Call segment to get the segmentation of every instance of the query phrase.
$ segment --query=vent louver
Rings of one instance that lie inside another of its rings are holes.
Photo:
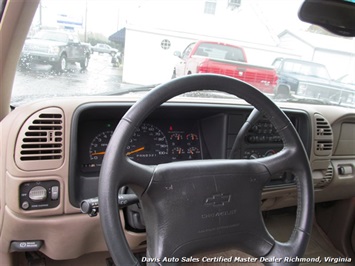
[[[325,187],[332,181],[333,177],[333,166],[331,165],[329,165],[327,169],[323,172],[323,177],[321,181],[316,185],[316,188],[323,188]]]
[[[329,156],[332,154],[333,144],[333,134],[332,129],[328,121],[322,116],[318,114],[315,114],[315,154],[319,156]]]
[[[62,110],[58,108],[47,108],[49,109],[42,110],[32,115],[23,125],[19,135],[16,147],[16,163],[21,169],[28,170],[34,170],[53,169],[60,166],[63,162],[64,128],[64,116]]]
[[[319,137],[325,136],[329,136],[332,137],[332,130],[327,120],[323,117],[319,115],[315,115],[316,125],[316,135]]]

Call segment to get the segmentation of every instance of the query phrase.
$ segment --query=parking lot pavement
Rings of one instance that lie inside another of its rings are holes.
[[[111,66],[111,56],[104,54],[92,54],[90,59],[88,68],[82,71],[78,63],[74,64],[69,64],[67,72],[62,73],[58,73],[49,65],[31,65],[26,69],[19,69],[16,73],[12,98],[12,104],[16,106],[19,103],[27,100],[44,98],[49,96],[53,96],[83,95],[106,94],[117,93],[126,84],[122,84],[122,66],[118,67]],[[29,97],[29,91],[34,92]]]

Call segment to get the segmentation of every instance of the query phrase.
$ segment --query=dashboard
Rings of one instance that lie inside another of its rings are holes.
[[[35,102],[12,111],[2,122],[2,143],[1,148],[3,203],[2,214],[3,236],[1,245],[7,249],[13,240],[23,239],[28,240],[39,239],[43,240],[42,252],[52,258],[63,259],[75,258],[87,253],[108,250],[102,235],[99,218],[86,215],[80,212],[80,203],[84,200],[97,197],[101,165],[108,143],[117,124],[134,102],[139,99],[139,95],[129,96],[90,97],[55,99]],[[128,159],[144,164],[167,164],[185,160],[227,159],[231,156],[243,160],[250,160],[266,156],[272,156],[283,148],[283,143],[275,129],[266,118],[260,117],[245,130],[241,130],[253,109],[243,101],[232,99],[214,99],[198,102],[192,98],[185,97],[171,100],[156,109],[137,129],[130,139],[125,152]],[[355,113],[349,109],[335,106],[297,105],[290,103],[278,103],[295,127],[305,147],[312,173],[316,202],[327,202],[354,197],[355,167],[355,141],[354,137],[355,123]],[[265,211],[297,205],[296,177],[286,171],[276,174],[264,188],[261,199],[261,210]],[[132,250],[140,250],[146,246],[146,238],[140,205],[135,204],[122,209],[127,239]],[[130,188],[124,188],[120,193],[131,193]],[[232,147],[236,145],[238,150],[235,155]],[[67,234],[60,234],[61,230],[65,230]],[[75,236],[68,239],[68,234]],[[58,232],[53,235],[47,232]]]
[[[135,92],[122,95],[99,95],[79,96],[83,93],[90,93],[91,86],[97,94],[104,94],[108,86],[113,85],[117,94],[126,87],[117,85],[118,69],[111,69],[116,74],[114,79],[106,79],[106,73],[100,69],[91,68],[78,79],[71,71],[58,75],[50,73],[48,82],[43,86],[37,86],[35,91],[28,90],[27,78],[19,80],[14,79],[19,56],[39,1],[1,1],[7,5],[1,21],[2,45],[1,109],[0,138],[0,260],[4,265],[21,264],[80,265],[97,264],[99,257],[103,264],[110,263],[107,245],[103,236],[100,217],[90,217],[79,210],[81,200],[97,196],[100,171],[108,142],[116,125],[131,105],[142,98],[143,93]],[[135,160],[145,164],[155,164],[159,163],[176,164],[181,160],[229,159],[239,133],[252,109],[244,100],[225,98],[197,98],[186,96],[172,99],[152,113],[135,132],[127,144],[126,153],[130,160]],[[313,182],[316,207],[339,206],[323,212],[317,217],[330,232],[342,239],[350,234],[345,225],[349,225],[354,212],[354,205],[337,205],[338,201],[355,199],[355,109],[338,106],[280,102],[275,102],[287,115],[297,130],[308,155]],[[277,153],[283,146],[277,133],[266,119],[262,118],[248,129],[238,143],[238,158],[249,160]],[[277,210],[283,216],[283,207],[297,206],[297,192],[294,177],[287,172],[276,175],[262,192],[260,206],[261,211]],[[134,204],[129,212],[121,211],[125,235],[130,248],[137,253],[146,249],[147,237],[144,231],[144,224],[135,213],[140,213],[140,204]],[[31,93],[43,91],[44,95],[56,90],[69,91],[66,76],[74,76],[73,84],[83,79],[87,81],[81,90],[71,91],[78,96],[61,98],[56,95],[40,100]],[[12,90],[18,82],[23,93],[35,101],[10,109],[9,103]],[[140,80],[151,79],[146,69],[139,69],[138,65],[131,65],[134,72],[132,78]],[[99,73],[99,79],[88,79],[97,69]],[[39,68],[37,79],[43,79],[43,73]],[[355,246],[354,230],[352,228],[352,247]],[[283,232],[284,225],[280,221],[278,229]],[[330,242],[317,242],[327,248]],[[151,73],[156,74],[157,70],[151,67]],[[133,88],[134,84],[127,84],[127,88]],[[46,261],[41,261],[42,255],[46,256]],[[176,43],[169,50],[163,51],[169,53]],[[310,243],[313,249],[315,241]],[[160,49],[159,43],[155,46]]]
[[[142,164],[154,165],[186,160],[213,159],[223,159],[231,157],[231,151],[241,129],[252,110],[250,107],[237,108],[233,107],[217,107],[209,108],[201,106],[177,106],[166,104],[155,111],[137,128],[127,144],[126,153],[127,158]],[[129,108],[121,104],[88,104],[77,109],[74,115],[72,123],[71,160],[71,165],[69,178],[70,182],[70,202],[77,208],[82,200],[97,197],[97,189],[100,170],[107,146],[120,119]],[[237,145],[239,153],[232,157],[240,159],[254,159],[272,155],[280,151],[283,147],[282,140],[271,123],[264,117],[260,117],[255,122],[239,139]],[[305,112],[288,110],[286,113],[297,130],[309,154],[310,150],[310,121],[308,116]],[[265,188],[269,189],[295,185],[295,177],[285,171],[272,178]]]

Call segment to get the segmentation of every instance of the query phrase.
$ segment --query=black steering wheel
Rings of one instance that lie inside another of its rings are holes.
[[[112,257],[116,265],[140,265],[128,246],[121,223],[117,199],[118,190],[123,186],[130,186],[138,195],[143,206],[147,237],[147,258],[151,258],[149,265],[164,265],[164,258],[180,258],[211,250],[236,248],[257,258],[264,257],[271,259],[265,265],[276,265],[272,258],[301,257],[304,253],[310,236],[313,213],[313,188],[311,172],[307,156],[299,136],[289,119],[270,99],[251,86],[234,78],[211,74],[198,74],[172,80],[154,89],[131,107],[121,120],[113,134],[105,155],[100,173],[99,190],[100,217],[105,239]],[[139,164],[126,157],[126,146],[133,133],[150,113],[162,104],[173,97],[191,91],[212,89],[232,94],[247,101],[267,117],[272,123],[283,140],[284,148],[273,156],[251,160],[236,160],[232,159],[184,161],[150,166]],[[290,171],[296,176],[297,182],[298,204],[295,225],[290,239],[285,243],[276,241],[269,233],[264,225],[261,213],[261,195],[263,187],[273,174]],[[298,263],[286,263],[282,265],[294,265]]]

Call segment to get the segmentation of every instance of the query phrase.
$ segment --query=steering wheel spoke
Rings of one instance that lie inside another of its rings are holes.
[[[292,172],[294,171],[294,167],[291,163],[290,165],[292,155],[290,155],[290,151],[288,150],[281,150],[281,151],[273,155],[266,157],[257,159],[258,161],[264,165],[269,172],[270,173],[270,177],[277,175],[284,172]]]

